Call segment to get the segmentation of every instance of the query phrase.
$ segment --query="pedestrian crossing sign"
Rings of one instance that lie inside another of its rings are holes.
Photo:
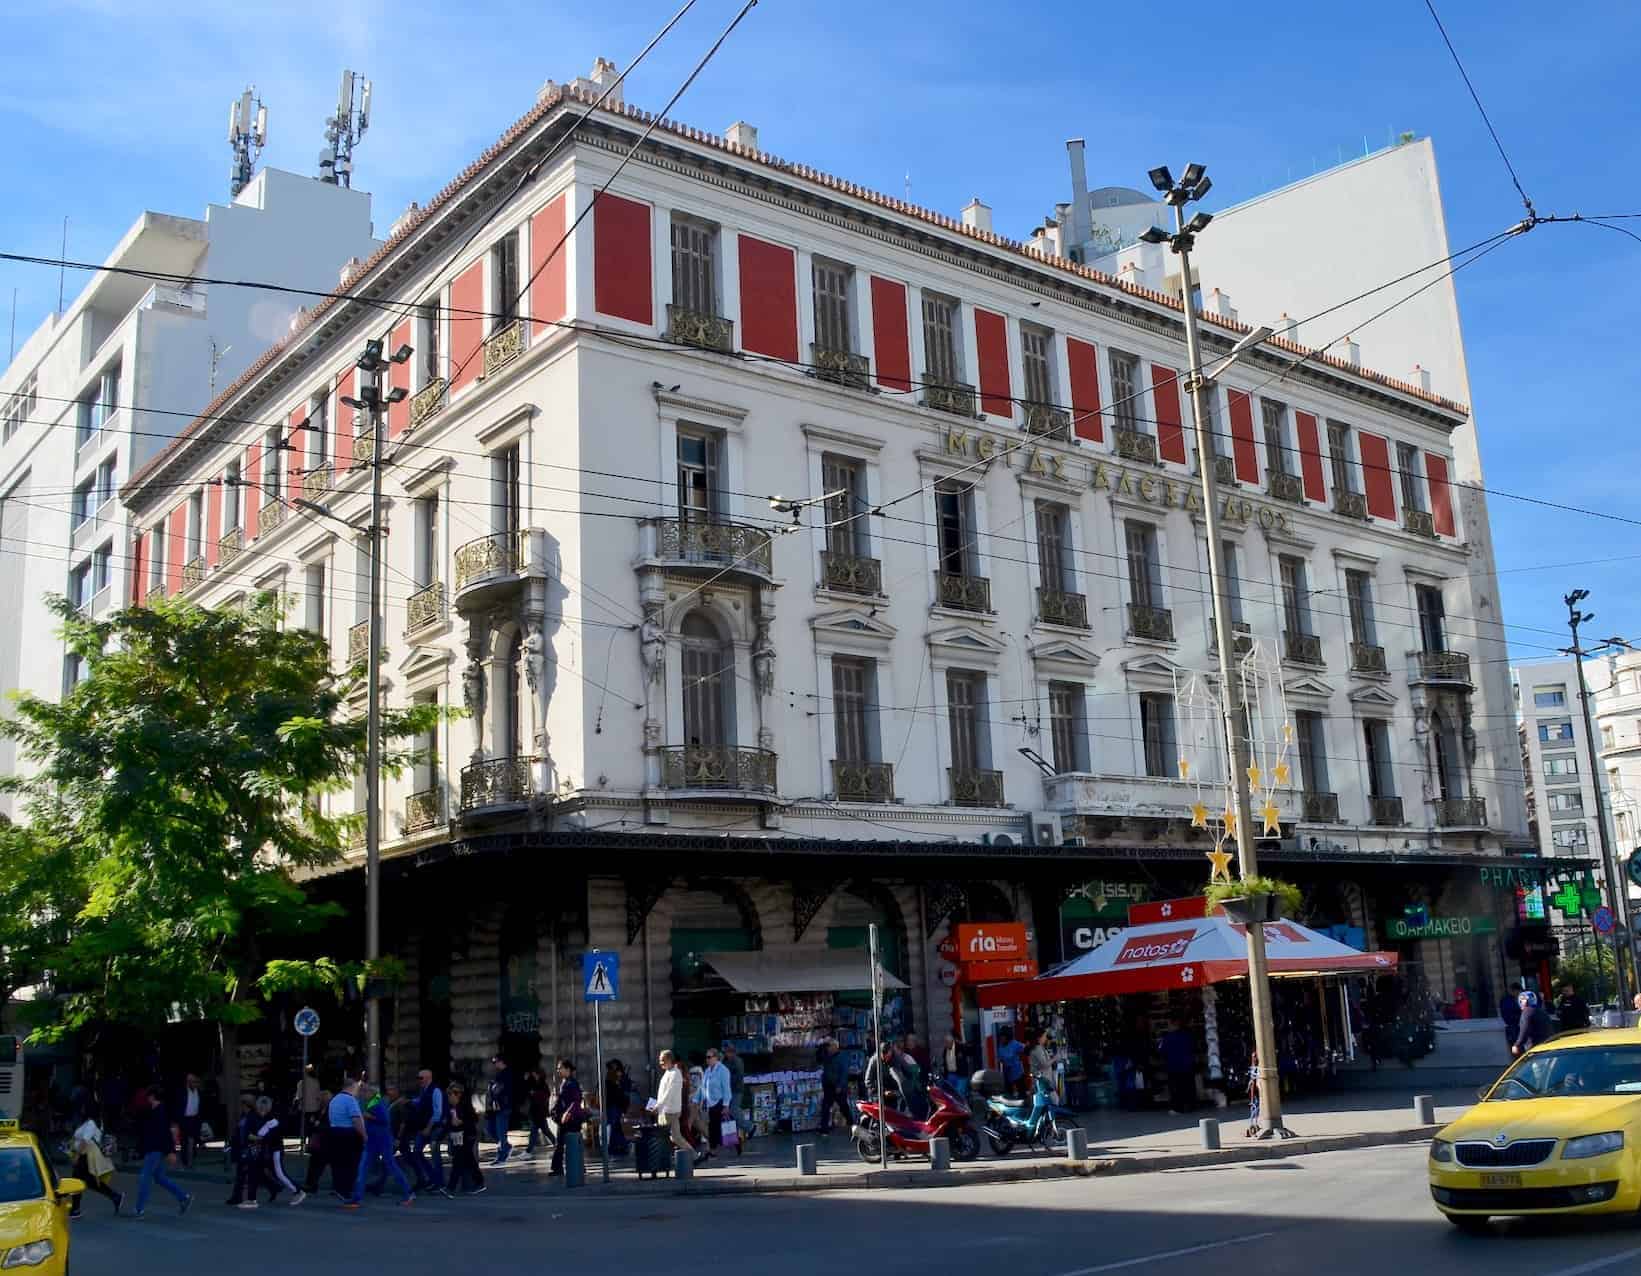
[[[583,977],[585,1002],[615,1001],[619,994],[619,955],[613,952],[593,950],[583,954]]]

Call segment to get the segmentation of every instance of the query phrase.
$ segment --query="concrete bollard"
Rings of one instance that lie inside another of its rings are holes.
[[[1413,1101],[1416,1123],[1420,1125],[1431,1125],[1436,1124],[1434,1099],[1433,1095],[1415,1095]]]
[[[797,1171],[802,1176],[812,1176],[817,1174],[817,1147],[813,1144],[797,1144],[796,1149]]]
[[[693,1178],[694,1160],[694,1153],[686,1149],[675,1149],[674,1171],[676,1179],[683,1180]]]
[[[1088,1155],[1088,1138],[1086,1129],[1074,1128],[1066,1131],[1066,1152],[1068,1161],[1081,1162],[1086,1160]]]
[[[1204,1118],[1199,1121],[1200,1142],[1203,1148],[1209,1150],[1217,1150],[1221,1148],[1220,1131],[1220,1123],[1218,1119],[1212,1118]]]
[[[929,1140],[930,1169],[937,1171],[951,1170],[951,1160],[950,1141],[943,1137],[936,1137]]]
[[[578,1188],[585,1185],[585,1170],[584,1147],[581,1137],[575,1134],[567,1134],[565,1138],[563,1167],[566,1189]]]

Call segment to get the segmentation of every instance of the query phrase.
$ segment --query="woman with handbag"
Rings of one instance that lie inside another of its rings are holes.
[[[565,1146],[570,1139],[579,1138],[586,1113],[581,1086],[575,1077],[576,1067],[571,1059],[564,1057],[559,1059],[557,1069],[559,1084],[551,1114],[558,1130],[550,1171],[550,1176],[561,1176],[563,1172]]]
[[[102,1147],[102,1134],[94,1120],[88,1118],[73,1132],[71,1149],[74,1175],[82,1179],[88,1189],[109,1199],[116,1215],[121,1213],[125,1197],[125,1193],[112,1189],[109,1184],[116,1169]],[[80,1217],[82,1209],[82,1196],[74,1196],[70,1212],[71,1219]]]
[[[487,1190],[478,1159],[478,1147],[480,1120],[472,1099],[462,1084],[453,1082],[447,1089],[450,1105],[448,1138],[452,1163],[449,1191],[452,1196],[461,1191],[464,1183],[468,1185],[469,1194],[480,1194]]]

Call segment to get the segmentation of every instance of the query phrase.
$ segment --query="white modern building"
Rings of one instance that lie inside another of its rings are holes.
[[[369,474],[379,464],[388,498],[386,695],[466,707],[386,789],[386,943],[408,970],[390,1011],[390,1067],[471,1067],[500,1048],[527,1057],[588,1042],[577,954],[590,945],[620,955],[623,999],[604,1014],[605,1049],[632,1058],[726,1036],[772,969],[808,972],[811,993],[856,987],[836,972],[880,925],[909,1026],[933,1035],[975,1024],[947,943],[960,923],[1012,926],[1045,966],[1074,950],[1062,903],[1095,879],[1105,901],[1199,890],[1209,864],[1191,810],[1224,776],[1183,692],[1212,666],[1200,494],[1178,386],[1184,331],[1176,297],[997,236],[978,201],[954,220],[766,153],[746,123],[720,137],[667,120],[615,171],[653,117],[614,101],[579,124],[598,82],[556,86],[360,269],[123,486],[133,517],[131,599],[174,593],[210,606],[277,589],[347,664],[366,654]],[[1280,821],[1261,854],[1308,890],[1311,917],[1392,945],[1409,903],[1440,917],[1493,910],[1525,833],[1516,737],[1491,728],[1509,710],[1508,685],[1472,660],[1469,618],[1484,606],[1476,507],[1456,478],[1470,417],[1462,399],[1340,359],[1314,359],[1271,387],[1292,346],[1253,351],[1217,393],[1226,538],[1236,577],[1238,643],[1266,660],[1268,719],[1249,730],[1282,764],[1270,782]],[[1403,943],[1405,977],[1495,998],[1505,971],[1496,943],[1436,927]],[[408,396],[389,411],[383,457],[336,402],[357,390],[356,361],[368,339],[415,350],[390,376]],[[1209,350],[1223,353],[1247,328],[1222,312],[1204,326]],[[357,860],[331,883],[357,902]],[[342,525],[292,503],[322,501]]]
[[[1602,773],[1589,754],[1581,715],[1576,668],[1572,659],[1524,662],[1512,667],[1524,769],[1526,775],[1529,825],[1542,854],[1549,856],[1580,856],[1590,858],[1597,877],[1602,879],[1595,785]],[[1588,672],[1599,678],[1600,665],[1591,665]]]
[[[269,281],[320,292],[335,288],[343,264],[374,251],[369,194],[271,169],[258,172],[229,205],[211,205],[200,220],[146,211],[128,230],[76,298],[31,334],[0,378],[0,610],[13,619],[0,634],[0,691],[55,697],[76,678],[45,603],[49,595],[64,595],[99,615],[128,598],[129,523],[117,490],[130,474],[158,454],[212,398],[283,334],[308,298],[264,290],[155,282],[134,272]],[[11,741],[0,741],[0,773],[18,766]]]

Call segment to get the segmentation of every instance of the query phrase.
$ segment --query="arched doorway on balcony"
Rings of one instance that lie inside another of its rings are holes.
[[[698,608],[685,616],[680,626],[683,741],[686,746],[705,750],[720,749],[735,744],[735,646],[708,611]]]

